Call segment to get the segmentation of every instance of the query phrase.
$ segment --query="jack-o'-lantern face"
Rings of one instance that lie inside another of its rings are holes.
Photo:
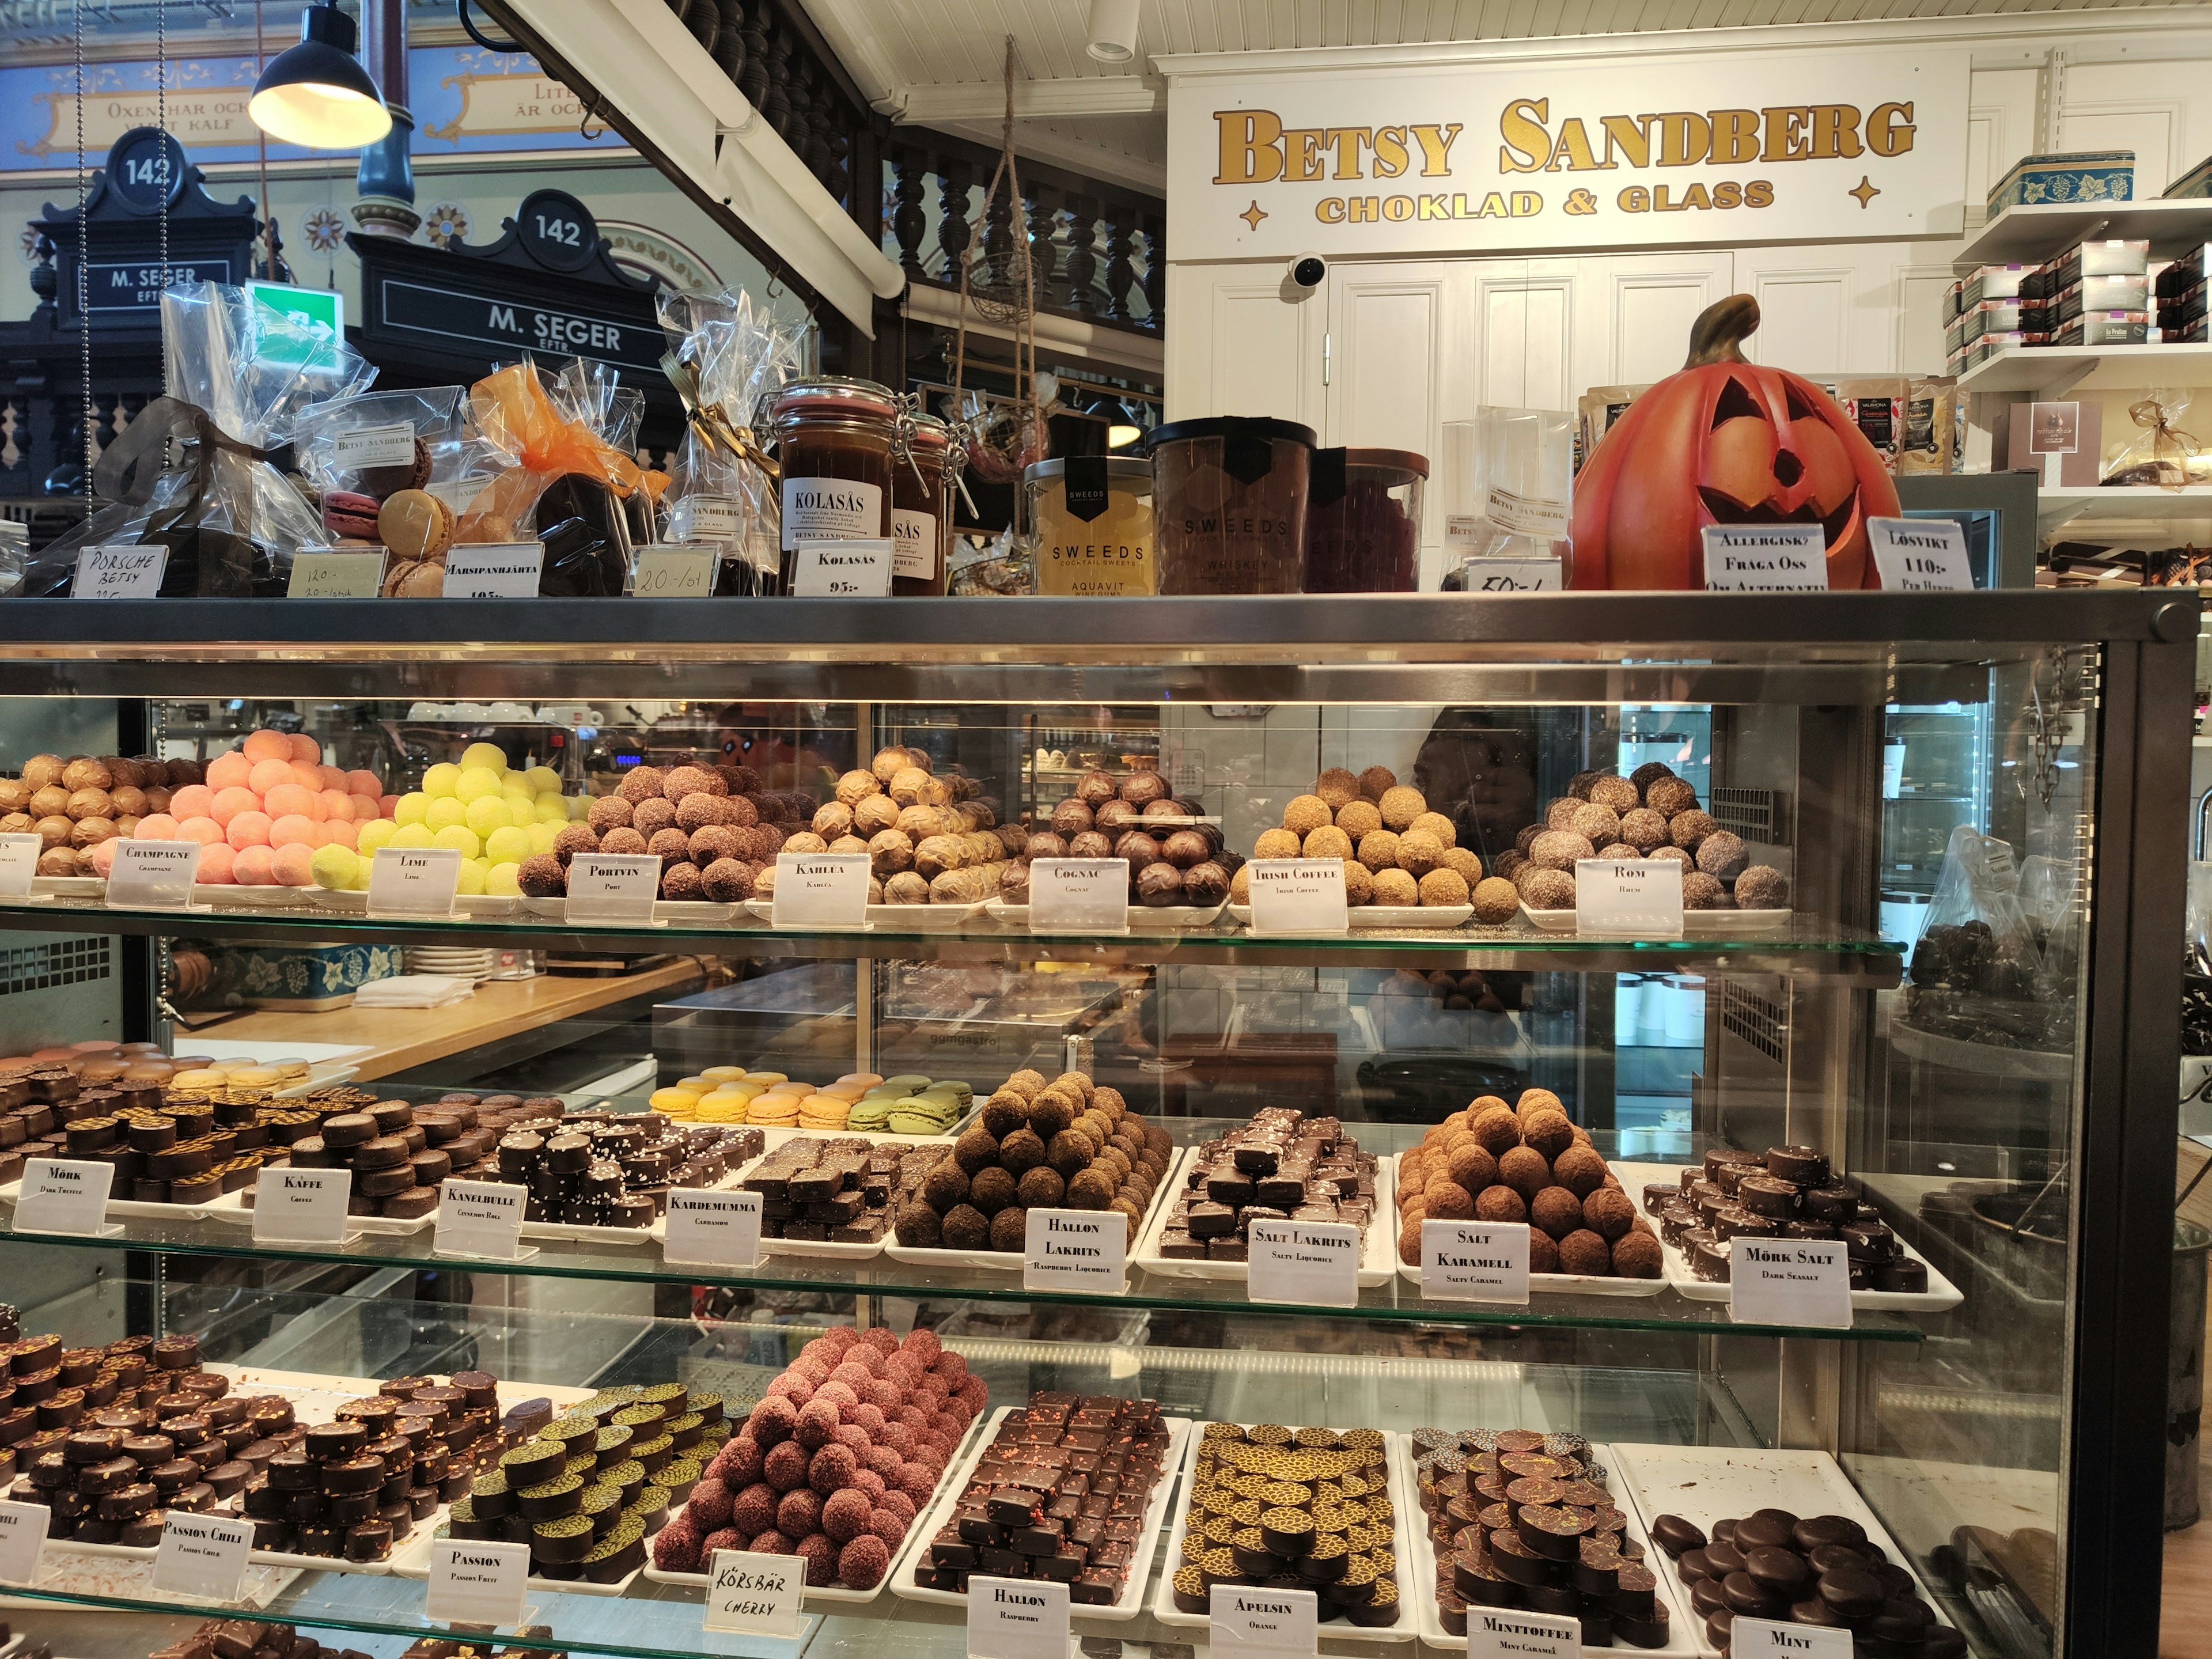
[[[1895,488],[1875,452],[1832,398],[1797,374],[1748,363],[1739,343],[1758,324],[1756,302],[1739,295],[1707,310],[1693,330],[1691,357],[1684,370],[1647,390],[1606,434],[1575,482],[1573,529],[1574,588],[1693,588],[1704,586],[1700,530],[1706,525],[1818,525],[1823,532],[1832,589],[1879,585],[1868,554],[1866,519],[1898,513]]]

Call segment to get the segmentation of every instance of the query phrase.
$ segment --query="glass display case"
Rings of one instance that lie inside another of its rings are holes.
[[[181,1616],[153,1582],[164,1525],[209,1510],[251,1522],[253,1555],[226,1617],[410,1638],[466,1628],[428,1611],[439,1538],[528,1545],[531,1577],[505,1647],[630,1655],[786,1653],[793,1644],[704,1627],[716,1549],[803,1555],[806,1651],[961,1651],[973,1577],[1064,1583],[1083,1643],[1202,1643],[1216,1584],[1311,1589],[1325,1650],[1413,1642],[1453,1650],[1499,1608],[1577,1617],[1586,1644],[1717,1655],[1739,1616],[1852,1626],[1866,1651],[2016,1656],[2148,1650],[2156,1627],[2182,815],[2197,602],[2162,592],[940,600],[922,641],[901,601],[156,602],[0,609],[1,758],[33,836],[76,854],[0,902],[21,991],[72,948],[113,966],[10,1025],[0,1074],[0,1247],[15,1303],[11,1498],[50,1506],[52,1535],[22,1596],[67,1617]],[[1989,738],[1950,823],[1977,833],[1907,945],[1881,924],[1894,849],[1937,797],[1888,776],[1898,719],[1957,709]],[[876,887],[860,927],[778,923],[795,860],[860,851]],[[346,1170],[344,1241],[286,1243],[257,1208],[268,1172]],[[1041,857],[1127,859],[1121,920],[1060,927],[1032,885]],[[706,1269],[671,1241],[690,1192],[757,1197],[757,1264]],[[1343,862],[1347,907],[1283,931],[1253,872],[1284,856]],[[660,862],[651,914],[587,921],[579,858],[634,851]],[[367,872],[411,847],[460,854],[450,912],[406,915]],[[205,817],[224,850],[174,906],[117,875]],[[1085,1285],[1032,1242],[1066,1216],[1114,1230],[1125,1271]],[[29,1206],[33,1158],[108,1168],[105,1217]],[[1731,1580],[1726,1522],[1787,1512],[1759,1579]],[[1613,868],[1658,864],[1680,910],[1607,910]],[[518,1193],[519,1235],[466,1232],[458,1181]],[[1453,1249],[1502,1249],[1504,1281],[1472,1297]],[[33,787],[105,792],[80,815],[32,812]]]

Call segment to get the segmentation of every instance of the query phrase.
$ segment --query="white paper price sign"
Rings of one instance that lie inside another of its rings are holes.
[[[193,841],[118,841],[106,892],[106,903],[113,908],[181,908],[189,907],[192,883],[200,857],[200,843]]]
[[[661,872],[661,859],[651,854],[576,854],[570,863],[565,915],[568,921],[636,924],[652,922]]]
[[[426,1617],[438,1622],[479,1624],[503,1629],[516,1628],[526,1620],[530,1553],[528,1545],[439,1539],[431,1543],[425,1603]]]
[[[1026,1212],[1023,1286],[1028,1291],[1069,1291],[1116,1294],[1127,1289],[1127,1222],[1119,1212],[1032,1208]]]
[[[1853,1323],[1846,1245],[1839,1241],[1798,1241],[1736,1236],[1729,1239],[1730,1290],[1729,1306],[1732,1318],[1742,1322],[1847,1328]]]
[[[0,1500],[0,1582],[27,1586],[36,1581],[44,1543],[52,1521],[48,1506]]]
[[[1030,866],[1030,926],[1031,932],[1128,932],[1128,863],[1127,860],[1039,858]]]
[[[978,1575],[970,1578],[968,1597],[967,1650],[969,1659],[1067,1659],[1070,1632],[1070,1596],[1066,1583],[1026,1579],[1013,1580]]]
[[[1854,1652],[1852,1632],[1842,1626],[1820,1626],[1737,1617],[1729,1626],[1730,1653],[1750,1659],[1850,1659]]]
[[[388,555],[384,550],[368,551],[302,551],[295,554],[287,588],[287,598],[375,598],[380,594]]]
[[[1358,1300],[1358,1274],[1361,1249],[1360,1232],[1352,1225],[1334,1223],[1259,1220],[1252,1222],[1249,1235],[1248,1300],[1330,1306],[1353,1306]]]
[[[793,592],[799,597],[861,598],[889,596],[895,561],[895,544],[891,538],[834,541],[803,540],[794,543]]]
[[[1563,586],[1560,560],[1555,556],[1528,558],[1474,558],[1465,561],[1460,568],[1464,590],[1468,592],[1561,592]]]
[[[713,1553],[704,1617],[704,1629],[790,1639],[802,1633],[801,1609],[805,1562],[796,1556],[761,1554],[732,1550],[717,1550]]]
[[[0,834],[0,897],[16,898],[28,896],[36,871],[36,863],[43,849],[43,837],[34,834]]]
[[[1963,526],[1955,520],[1870,518],[1867,523],[1871,549],[1883,588],[1897,591],[1969,591],[1974,585]]]
[[[1424,1297],[1526,1304],[1529,1298],[1529,1230],[1527,1224],[1424,1220],[1421,1231],[1420,1288]]]
[[[865,854],[778,854],[771,910],[772,925],[776,927],[859,928],[866,927],[867,889],[872,860]]]
[[[730,1268],[751,1268],[760,1261],[762,1196],[755,1193],[672,1188],[668,1194],[663,1258],[671,1264]]]
[[[33,1158],[26,1160],[14,1220],[15,1231],[82,1237],[104,1237],[122,1231],[120,1226],[107,1227],[103,1220],[114,1174],[113,1165],[100,1162]]]
[[[1701,530],[1706,589],[1717,592],[1827,591],[1825,533],[1820,525],[1771,525],[1704,526]]]
[[[1480,1659],[1580,1659],[1583,1650],[1580,1620],[1570,1616],[1469,1606],[1467,1613],[1468,1651]]]
[[[434,1234],[437,1253],[514,1260],[523,1255],[520,1236],[526,1206],[526,1189],[520,1184],[462,1181],[449,1178],[442,1183]]]
[[[307,1169],[283,1166],[261,1169],[257,1178],[252,1234],[257,1243],[342,1243],[347,1237],[352,1171],[343,1168]]]
[[[1576,861],[1577,927],[1579,933],[1623,934],[1643,938],[1677,938],[1682,934],[1681,865],[1674,860],[1621,860],[1588,859]]]
[[[388,846],[377,848],[373,854],[367,904],[370,913],[399,916],[447,917],[452,915],[458,888],[461,854],[451,848],[396,848]]]
[[[153,1568],[152,1583],[155,1591],[234,1603],[240,1597],[252,1531],[252,1522],[172,1510],[167,1511]]]
[[[1244,866],[1249,872],[1253,933],[1275,934],[1340,933],[1348,931],[1349,922],[1342,861],[1333,859],[1253,860]]]
[[[495,599],[533,598],[538,594],[544,551],[542,541],[452,546],[444,556],[443,596],[448,599]]]
[[[701,598],[712,596],[719,555],[714,550],[678,546],[650,546],[638,550],[632,587],[635,598]]]
[[[1317,1651],[1318,1617],[1316,1591],[1257,1589],[1232,1584],[1215,1584],[1209,1592],[1209,1645],[1212,1659],[1308,1659]]]
[[[161,544],[110,544],[83,548],[79,550],[71,590],[71,597],[91,599],[157,598],[169,550]]]

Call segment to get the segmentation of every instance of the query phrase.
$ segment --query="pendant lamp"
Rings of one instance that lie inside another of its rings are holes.
[[[273,140],[319,149],[350,149],[376,143],[392,129],[392,118],[374,82],[356,57],[357,31],[354,21],[333,4],[321,3],[308,6],[302,14],[301,42],[273,58],[258,80],[248,106],[249,118]]]

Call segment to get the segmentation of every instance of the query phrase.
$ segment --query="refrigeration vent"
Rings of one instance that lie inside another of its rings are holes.
[[[54,940],[47,943],[0,950],[0,995],[32,992],[108,979],[112,972],[111,939],[101,936]]]
[[[1778,1065],[1783,1062],[1786,1047],[1787,1026],[1785,1006],[1734,981],[1724,981],[1722,1016],[1723,1027]]]
[[[1721,827],[1746,840],[1768,843],[1779,842],[1782,807],[1780,793],[1771,789],[1715,786],[1711,791],[1710,812]]]

